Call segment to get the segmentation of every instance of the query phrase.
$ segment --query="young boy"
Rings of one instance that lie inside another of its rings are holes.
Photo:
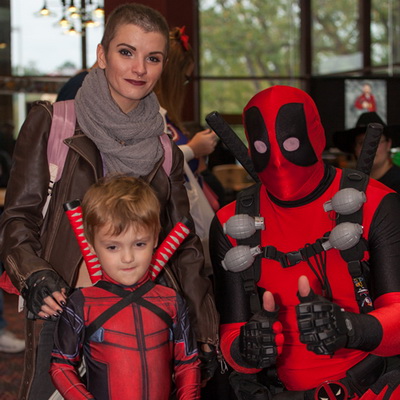
[[[103,278],[93,286],[76,290],[69,298],[60,317],[55,333],[55,341],[50,372],[54,385],[65,399],[110,399],[117,400],[130,399],[168,400],[171,393],[173,374],[178,400],[200,399],[200,373],[195,342],[192,336],[184,300],[172,289],[156,284],[150,279],[148,270],[160,229],[158,200],[152,189],[143,181],[131,177],[118,176],[102,179],[87,191],[82,203],[85,237],[92,253],[96,254],[102,267]],[[86,368],[86,385],[79,377],[77,369],[82,360],[82,354],[85,358]],[[125,303],[115,312],[116,305],[122,298]]]

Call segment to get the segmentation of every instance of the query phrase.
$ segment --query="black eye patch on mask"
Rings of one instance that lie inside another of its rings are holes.
[[[262,115],[257,107],[254,106],[245,111],[244,119],[244,123],[246,131],[248,136],[249,142],[249,147],[251,155],[255,168],[256,172],[261,172],[265,169],[268,164],[270,157],[271,152],[267,129]],[[266,147],[266,152],[262,153],[256,150],[255,146],[256,142],[262,142]]]
[[[315,164],[318,160],[314,150],[309,139],[306,120],[303,105],[302,103],[290,103],[282,106],[278,113],[276,121],[276,131],[277,141],[283,155],[287,160],[298,166],[309,166]],[[298,149],[294,151],[288,151],[284,149],[284,141],[290,138],[297,138],[300,144]]]

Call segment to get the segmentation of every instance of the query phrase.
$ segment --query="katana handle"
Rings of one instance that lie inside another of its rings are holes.
[[[97,257],[95,254],[91,253],[88,243],[85,238],[84,234],[81,203],[80,200],[74,200],[64,204],[64,210],[69,220],[74,233],[77,240],[86,265],[88,270],[91,281],[94,285],[102,277],[102,273],[101,266]]]
[[[232,153],[239,162],[249,174],[255,182],[259,182],[259,179],[254,167],[254,165],[248,153],[248,149],[243,142],[237,135],[229,125],[221,116],[216,110],[207,115],[205,119],[208,124],[215,132],[226,146]]]
[[[84,236],[83,226],[82,211],[80,203],[80,200],[74,200],[64,204],[64,209],[74,232],[79,245],[92,282],[94,285],[102,276],[101,266],[97,257],[95,254],[91,253],[87,242]],[[178,222],[163,241],[158,247],[153,255],[149,269],[150,277],[154,281],[180,245],[190,233],[189,225],[189,221],[185,219],[181,222]]]
[[[378,123],[371,123],[368,124],[362,148],[356,165],[356,169],[368,175],[370,174],[373,164],[374,160],[383,130],[383,125]]]
[[[158,275],[162,270],[172,256],[180,245],[186,238],[189,234],[190,230],[188,226],[190,222],[185,219],[181,222],[178,222],[158,247],[153,255],[150,265],[149,271],[152,280],[155,280]]]

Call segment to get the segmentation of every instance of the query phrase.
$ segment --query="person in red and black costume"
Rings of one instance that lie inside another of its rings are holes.
[[[231,376],[231,383],[239,381],[237,394],[244,399],[299,399],[348,398],[357,399],[400,398],[400,374],[395,356],[400,354],[400,336],[397,331],[400,318],[400,272],[398,266],[400,258],[400,196],[373,179],[369,180],[365,193],[367,201],[363,204],[362,237],[367,240],[368,250],[364,251],[361,264],[370,275],[365,276],[369,288],[362,287],[363,305],[369,305],[369,312],[361,312],[355,292],[356,285],[339,250],[328,246],[314,256],[304,257],[305,249],[336,227],[335,211],[324,211],[324,205],[339,191],[343,171],[323,162],[322,155],[325,145],[325,136],[316,105],[308,94],[294,87],[274,86],[255,95],[244,108],[243,117],[250,155],[261,184],[257,197],[259,201],[259,215],[264,218],[265,227],[261,232],[261,256],[260,276],[256,283],[262,299],[261,310],[251,312],[251,303],[243,281],[243,272],[233,272],[232,261],[226,258],[227,252],[239,244],[222,227],[237,213],[235,201],[218,211],[211,228],[210,248],[215,278],[217,307],[221,317],[220,334],[221,349],[225,359],[235,372]],[[241,393],[250,377],[266,386],[249,397]],[[289,253],[301,255],[294,263],[281,262],[290,258]],[[282,257],[265,253],[266,247],[275,249]],[[270,378],[276,367],[277,379]]]
[[[156,284],[150,279],[149,268],[160,228],[158,199],[150,187],[142,180],[131,177],[118,176],[99,180],[86,192],[82,205],[85,236],[91,252],[97,256],[102,269],[102,279],[93,286],[75,290],[68,299],[58,320],[55,332],[50,372],[53,383],[65,400],[93,399],[100,400],[169,400],[174,387],[176,400],[196,400],[200,398],[200,362],[195,340],[191,330],[185,301],[174,289]],[[86,378],[85,383],[78,372],[83,356],[86,364]],[[116,304],[126,300],[119,309]]]

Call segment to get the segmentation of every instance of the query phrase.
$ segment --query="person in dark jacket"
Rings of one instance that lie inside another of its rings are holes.
[[[63,142],[69,147],[61,179],[55,185],[47,213],[43,218],[42,211],[48,195],[49,169],[47,156],[48,138],[52,121],[52,105],[40,101],[34,105],[20,131],[14,153],[14,165],[8,185],[4,210],[0,222],[1,259],[14,285],[21,293],[31,314],[37,319],[27,322],[27,345],[24,374],[19,399],[46,400],[54,390],[48,372],[54,325],[71,288],[84,287],[91,285],[80,251],[63,210],[63,204],[74,199],[82,199],[87,189],[106,173],[122,173],[144,179],[155,190],[161,205],[160,217],[162,226],[161,239],[184,217],[191,221],[187,196],[183,181],[183,155],[171,141],[172,151],[170,173],[166,173],[163,167],[164,149],[160,139],[164,132],[165,121],[160,113],[160,107],[153,88],[160,76],[168,55],[169,29],[164,17],[152,8],[135,3],[118,6],[109,16],[101,43],[97,50],[98,68],[94,68],[86,77],[74,100],[77,121],[74,135]],[[196,339],[201,344],[218,344],[218,319],[212,295],[211,281],[203,276],[204,259],[200,239],[192,231],[174,255],[160,280],[178,290],[186,299]]]
[[[340,150],[348,154],[353,154],[357,160],[360,154],[365,137],[367,125],[371,123],[377,123],[382,124],[384,128],[372,167],[370,177],[377,180],[399,193],[400,193],[400,167],[393,163],[391,155],[391,148],[400,146],[400,126],[393,125],[387,126],[376,112],[368,112],[360,115],[355,127],[349,130],[334,132],[333,137],[334,145]]]

